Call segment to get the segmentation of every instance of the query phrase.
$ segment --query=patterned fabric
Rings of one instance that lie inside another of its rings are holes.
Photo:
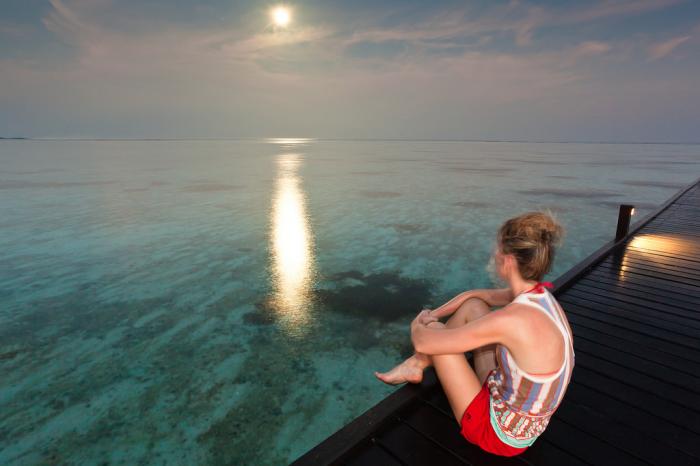
[[[520,369],[505,346],[497,345],[496,354],[498,366],[488,375],[487,382],[490,393],[490,412],[491,422],[499,438],[513,447],[522,447],[531,445],[547,426],[550,418],[561,402],[571,377],[575,361],[572,332],[562,308],[551,293],[543,288],[542,284],[537,284],[534,289],[517,296],[513,302],[530,305],[546,313],[560,329],[565,341],[565,356],[563,366],[557,371],[550,374],[530,374]]]

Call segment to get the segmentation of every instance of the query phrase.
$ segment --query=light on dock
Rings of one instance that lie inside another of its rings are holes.
[[[616,242],[619,241],[626,236],[629,230],[630,223],[631,217],[634,211],[634,205],[620,204],[615,240]]]

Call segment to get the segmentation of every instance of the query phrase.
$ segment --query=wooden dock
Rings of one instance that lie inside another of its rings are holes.
[[[576,364],[566,396],[543,435],[522,455],[512,458],[493,456],[470,444],[460,436],[458,425],[432,369],[426,372],[424,383],[402,387],[298,459],[293,465],[341,464],[346,465],[579,465],[583,464],[622,465],[653,464],[700,465],[700,179],[680,191],[654,212],[639,222],[620,240],[610,242],[555,281],[555,294],[565,310],[573,330]]]

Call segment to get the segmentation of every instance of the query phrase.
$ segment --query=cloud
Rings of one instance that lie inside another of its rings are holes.
[[[573,54],[578,57],[584,57],[597,55],[604,54],[610,51],[611,47],[608,43],[597,41],[585,41],[580,44],[574,49]]]
[[[557,115],[551,121],[572,121],[578,113],[591,115],[591,121],[607,121],[608,102],[619,102],[622,89],[633,97],[652,94],[671,79],[667,74],[660,78],[626,71],[626,66],[612,76],[605,67],[633,60],[643,61],[648,54],[663,58],[686,40],[651,45],[649,37],[624,38],[619,22],[600,32],[598,20],[639,14],[678,3],[675,0],[604,1],[542,7],[519,1],[507,5],[486,2],[482,8],[445,9],[437,7],[399,15],[388,8],[380,18],[374,6],[339,20],[336,9],[298,23],[285,31],[271,31],[263,8],[245,9],[215,19],[177,16],[168,6],[151,4],[145,14],[142,5],[111,0],[50,0],[49,8],[42,10],[44,25],[58,40],[70,46],[40,45],[26,53],[0,57],[0,124],[17,121],[56,129],[54,135],[70,131],[116,134],[254,135],[262,133],[370,136],[411,134],[416,131],[423,136],[506,134],[507,128],[545,128],[539,119]],[[696,102],[696,92],[690,85],[675,102]],[[630,82],[650,83],[646,92],[632,95]],[[23,120],[14,117],[28,110]],[[587,36],[593,31],[602,33],[595,37]],[[659,27],[649,33],[662,34]]]
[[[486,34],[501,33],[512,34],[515,45],[522,47],[531,45],[538,29],[546,27],[582,24],[609,18],[634,15],[664,9],[683,2],[685,0],[623,0],[619,1],[605,1],[589,6],[573,8],[545,8],[531,5],[525,2],[511,2],[507,5],[490,8],[480,15],[466,7],[459,8],[407,24],[402,24],[391,27],[357,29],[347,40],[348,43],[363,42],[406,41],[418,43],[424,41],[447,40],[462,37],[480,37]]]
[[[650,61],[657,60],[667,56],[675,50],[679,46],[691,38],[691,36],[681,36],[669,40],[654,44],[648,48],[648,52]]]
[[[595,5],[565,13],[559,16],[559,23],[564,24],[589,22],[594,20],[618,16],[626,16],[644,13],[667,8],[684,2],[684,0],[607,0]]]

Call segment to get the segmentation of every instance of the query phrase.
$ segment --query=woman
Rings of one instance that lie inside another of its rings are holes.
[[[507,282],[508,288],[492,290],[473,290],[462,293],[435,310],[423,310],[411,323],[411,336],[415,354],[387,373],[374,373],[384,383],[421,382],[424,368],[433,365],[464,437],[486,451],[503,456],[513,456],[524,452],[545,429],[551,416],[560,404],[569,382],[574,364],[573,335],[562,308],[547,289],[552,284],[540,282],[551,266],[555,247],[561,238],[562,228],[549,214],[532,211],[506,221],[499,230],[493,259],[498,276]],[[468,364],[464,351],[473,351],[474,369]],[[445,325],[437,319],[451,315]],[[491,306],[503,308],[491,311]]]

